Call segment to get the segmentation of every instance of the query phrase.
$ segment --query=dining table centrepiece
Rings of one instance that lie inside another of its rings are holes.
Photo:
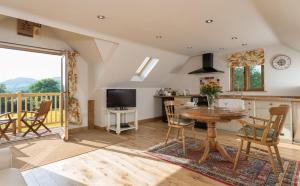
[[[214,104],[215,98],[220,94],[218,93],[222,93],[222,88],[219,84],[218,82],[210,81],[201,86],[200,90],[200,94],[206,96],[207,96],[208,106],[209,109],[214,109]]]

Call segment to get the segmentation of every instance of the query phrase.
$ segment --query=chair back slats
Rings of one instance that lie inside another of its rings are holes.
[[[165,106],[165,109],[167,117],[168,123],[168,125],[173,125],[176,118],[175,117],[175,105],[174,101],[166,101],[164,102]]]
[[[274,130],[273,137],[273,139],[277,140],[280,134],[284,124],[287,114],[289,110],[289,106],[287,105],[281,105],[277,107],[272,107],[269,109],[270,117],[270,128]],[[275,118],[275,120],[272,119]]]
[[[46,118],[47,115],[51,108],[52,101],[43,101],[40,105],[40,107],[36,115],[36,117],[41,117]]]

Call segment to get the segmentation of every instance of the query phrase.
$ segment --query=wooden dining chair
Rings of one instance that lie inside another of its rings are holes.
[[[16,121],[17,119],[12,117],[11,114],[12,113],[3,113],[5,114],[0,114],[0,140],[3,136],[8,142],[10,140],[8,136],[6,134],[10,129],[8,128],[12,127],[12,132],[15,136],[16,134]]]
[[[166,101],[164,102],[168,123],[168,130],[165,142],[165,146],[167,144],[170,134],[172,128],[178,129],[176,138],[178,142],[182,142],[184,155],[185,154],[186,154],[185,135],[185,128],[192,128],[193,138],[195,139],[194,125],[195,123],[193,120],[181,118],[179,114],[175,114],[175,105],[174,101]],[[181,131],[181,140],[179,136]]]
[[[274,159],[273,153],[271,147],[273,147],[275,151],[275,155],[279,166],[282,172],[284,172],[284,169],[281,157],[277,146],[279,142],[279,136],[283,127],[289,109],[289,105],[281,105],[277,107],[271,107],[269,110],[270,115],[269,119],[258,118],[256,117],[249,117],[253,119],[253,122],[251,123],[244,120],[238,120],[244,126],[240,130],[238,135],[241,140],[240,146],[235,159],[234,166],[233,170],[236,171],[238,163],[241,153],[243,150],[243,144],[245,140],[247,142],[247,146],[245,152],[246,158],[250,157],[265,160],[260,157],[254,155],[250,155],[251,142],[263,146],[267,147],[267,152],[275,177],[276,181],[279,182],[279,178]],[[261,151],[266,152],[266,151],[260,148],[254,148]],[[260,124],[256,123],[260,121]]]
[[[34,132],[37,136],[39,136],[41,135],[37,132],[40,127],[43,126],[47,131],[51,132],[51,131],[44,123],[51,108],[52,101],[45,101],[41,102],[39,109],[36,110],[38,111],[25,111],[21,119],[21,122],[25,124],[28,128],[26,132],[23,135],[24,138],[30,131]],[[33,116],[28,116],[28,114],[29,113]]]

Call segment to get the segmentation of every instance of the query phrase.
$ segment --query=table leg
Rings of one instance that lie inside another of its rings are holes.
[[[210,152],[215,150],[219,152],[224,158],[233,163],[234,161],[232,157],[228,154],[222,145],[218,142],[216,140],[217,133],[216,128],[216,124],[213,122],[208,122],[207,125],[208,126],[207,131],[207,138],[205,141],[204,146],[206,146],[201,148],[205,148],[204,152],[202,156],[199,160],[199,164],[200,163],[206,160]]]

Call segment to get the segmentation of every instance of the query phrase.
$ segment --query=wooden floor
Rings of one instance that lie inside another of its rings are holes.
[[[166,124],[161,122],[150,122],[140,125],[139,131],[128,131],[121,135],[121,141],[119,136],[113,134],[109,135],[103,130],[94,130],[85,132],[80,134],[73,134],[73,139],[77,135],[83,140],[84,136],[96,135],[93,139],[100,140],[104,140],[105,142],[114,141],[116,142],[89,152],[63,160],[36,168],[22,172],[28,185],[40,185],[44,186],[51,185],[107,185],[111,186],[124,185],[136,185],[140,186],[147,185],[210,185],[222,185],[222,184],[199,174],[182,168],[179,166],[168,163],[152,157],[144,153],[148,148],[163,141],[167,130]],[[282,156],[291,159],[300,160],[300,146],[288,144],[280,144],[279,147]],[[219,131],[218,138],[221,143],[233,146],[238,146],[239,142],[237,138],[231,133]],[[205,138],[205,131],[197,130],[197,138]],[[105,140],[100,136],[106,136]],[[173,136],[175,136],[175,131],[173,131]],[[189,132],[186,135],[191,136]]]

